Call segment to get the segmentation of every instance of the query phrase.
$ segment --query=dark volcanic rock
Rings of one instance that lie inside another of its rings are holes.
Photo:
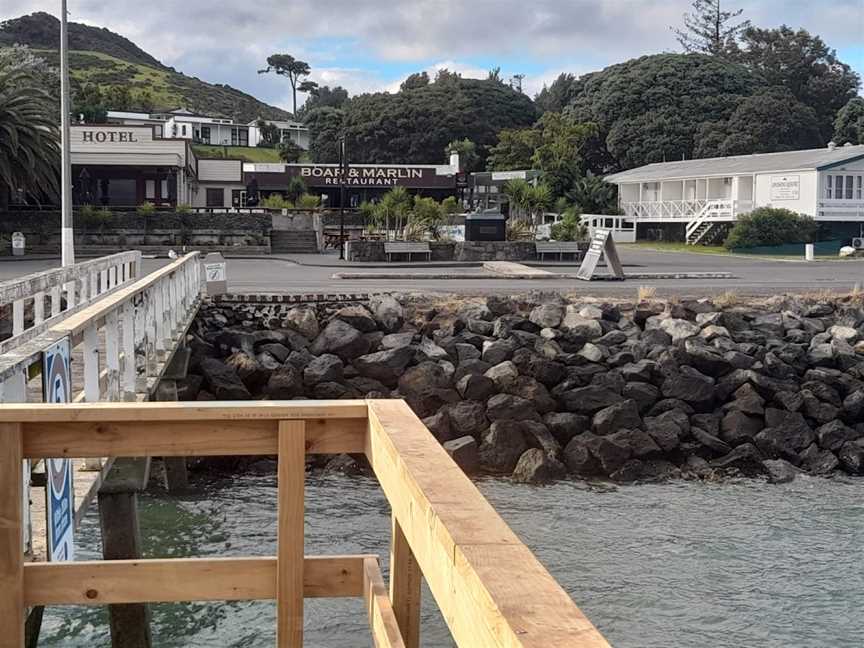
[[[370,345],[369,340],[362,335],[360,331],[339,319],[333,319],[314,341],[310,349],[314,355],[320,355],[324,353],[333,353],[347,362],[368,352]]]
[[[535,409],[532,402],[520,397],[508,394],[497,394],[488,400],[486,414],[490,421],[507,420],[511,421],[532,420],[539,420],[539,415]]]
[[[566,412],[553,412],[543,415],[543,421],[551,433],[562,446],[566,446],[570,442],[572,438],[589,430],[591,425],[591,421],[587,416]]]
[[[799,455],[802,468],[815,475],[823,475],[832,472],[839,464],[837,457],[830,450],[820,450],[817,445],[813,443]]]
[[[512,475],[514,480],[519,482],[536,484],[549,482],[562,478],[566,473],[565,467],[557,460],[549,456],[540,449],[533,448],[524,452],[519,459]]]
[[[621,395],[608,388],[591,385],[586,387],[571,390],[562,394],[560,400],[562,404],[567,411],[580,413],[591,414],[624,400]]]
[[[864,441],[860,440],[853,442],[845,442],[837,454],[840,463],[845,471],[851,474],[858,475],[864,475]]]
[[[376,331],[378,327],[376,321],[366,308],[358,305],[343,307],[334,316],[361,332],[366,333]]]
[[[204,358],[199,365],[207,390],[215,396],[217,400],[251,400],[252,396],[245,385],[235,371],[223,362],[214,358]]]
[[[800,470],[790,463],[782,459],[775,459],[773,460],[767,460],[763,461],[763,466],[768,476],[768,481],[775,484],[787,483],[793,481],[800,472]]]
[[[395,387],[404,369],[413,359],[415,352],[414,348],[410,346],[384,350],[354,358],[353,365],[361,375],[378,380],[389,387]]]
[[[738,410],[732,409],[723,418],[721,424],[721,432],[720,437],[727,443],[734,446],[751,441],[765,426],[761,417],[757,417],[749,416]]]
[[[342,361],[339,357],[332,354],[323,354],[314,358],[303,370],[303,375],[304,383],[308,386],[313,386],[321,382],[337,382],[342,380],[343,376],[344,365]]]
[[[455,432],[461,435],[478,435],[486,429],[490,425],[486,416],[486,406],[482,401],[461,401],[448,406],[447,413],[452,427]]]
[[[764,466],[762,465],[763,457],[755,446],[749,443],[745,443],[738,446],[726,455],[710,462],[711,467],[718,469],[725,469],[734,468],[740,471],[742,474],[752,476],[760,474],[764,471]]]
[[[643,423],[639,413],[638,407],[635,401],[631,399],[616,403],[597,412],[594,416],[592,425],[594,433],[603,436],[614,433],[621,429],[632,429],[641,428]]]
[[[489,378],[483,375],[473,374],[467,374],[458,381],[456,386],[457,390],[463,398],[470,400],[485,400],[491,397],[496,391],[495,383]]]
[[[479,458],[481,466],[487,470],[500,473],[508,473],[512,472],[521,456],[528,448],[522,433],[521,426],[518,422],[510,420],[501,420],[494,422],[484,437],[479,449]]]
[[[443,448],[464,472],[470,474],[476,471],[479,463],[477,443],[473,437],[469,436],[464,436],[443,443]]]
[[[265,390],[269,399],[274,400],[288,400],[304,395],[304,386],[300,371],[290,363],[286,363],[278,370],[272,373],[270,377]]]
[[[710,403],[714,397],[714,380],[691,367],[683,366],[678,374],[670,376],[663,382],[661,389],[664,397],[680,399],[686,402],[695,404]]]

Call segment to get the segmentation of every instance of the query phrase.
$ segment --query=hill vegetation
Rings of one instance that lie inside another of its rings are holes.
[[[110,109],[147,110],[166,110],[180,107],[248,122],[258,118],[273,119],[286,119],[291,116],[288,112],[259,101],[254,97],[227,85],[207,83],[197,78],[187,76],[163,64],[127,39],[106,29],[74,23],[69,23],[70,69],[74,89],[78,95],[89,84],[100,89],[102,96],[112,96],[112,90],[122,90],[114,95],[129,97],[128,105],[106,106]],[[36,13],[0,23],[0,49],[17,44],[26,46],[51,66],[57,66],[59,62],[59,21],[52,14]]]

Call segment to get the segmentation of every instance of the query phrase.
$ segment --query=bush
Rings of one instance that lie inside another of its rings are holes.
[[[271,194],[261,201],[261,206],[265,208],[278,209],[290,209],[294,208],[294,204],[287,200],[280,194]]]
[[[741,216],[730,232],[724,243],[726,249],[748,248],[764,246],[774,246],[793,243],[808,243],[814,241],[817,230],[817,225],[811,217],[793,212],[783,208],[761,207],[748,214]]]
[[[551,226],[551,236],[554,241],[577,241],[587,239],[588,230],[587,226],[581,221],[580,215],[576,209],[570,208],[564,212],[562,219]]]
[[[296,208],[307,209],[318,209],[321,201],[320,196],[306,193],[303,193],[299,198],[296,204]]]
[[[531,222],[523,219],[515,220],[509,219],[506,224],[506,241],[530,241],[535,239],[535,233],[533,228]]]
[[[143,217],[147,217],[152,216],[155,212],[155,206],[149,202],[145,202],[138,206],[136,210],[138,215]]]

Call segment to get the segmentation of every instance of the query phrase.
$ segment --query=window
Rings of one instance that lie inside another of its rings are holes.
[[[169,183],[167,179],[163,179],[161,182],[161,192],[160,196],[162,200],[168,199],[169,195]]]
[[[833,175],[827,175],[826,178],[825,191],[825,195],[826,199],[832,199],[833,195]]]
[[[838,200],[842,200],[843,196],[844,176],[840,175],[841,176],[835,176],[835,185],[834,198]]]
[[[155,200],[155,180],[145,180],[145,200],[150,201]]]
[[[856,195],[855,199],[860,200],[864,199],[864,176],[859,175],[857,178]]]
[[[206,193],[206,207],[224,207],[224,190],[221,188],[207,188]]]
[[[248,129],[244,128],[231,128],[231,146],[248,146]]]
[[[850,175],[851,176],[846,176],[846,183],[845,200],[853,200],[853,185],[854,177]]]
[[[187,127],[185,124],[181,126],[181,131],[182,137],[186,137],[187,135]]]
[[[200,135],[201,139],[204,144],[211,144],[211,130],[209,126],[202,126]]]

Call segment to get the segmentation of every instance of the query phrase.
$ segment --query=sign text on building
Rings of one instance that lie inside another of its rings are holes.
[[[84,130],[82,133],[82,141],[85,143],[138,143],[139,141],[136,137],[134,131],[119,131],[91,130]]]
[[[787,176],[770,176],[770,194],[771,200],[798,200],[800,197],[800,175],[789,175]]]
[[[416,168],[355,167],[351,167],[348,171],[345,184],[349,186],[396,186],[400,180],[418,180],[423,178],[423,170]],[[325,185],[340,185],[342,173],[339,167],[311,166],[300,167],[300,176],[304,178],[321,179]]]

